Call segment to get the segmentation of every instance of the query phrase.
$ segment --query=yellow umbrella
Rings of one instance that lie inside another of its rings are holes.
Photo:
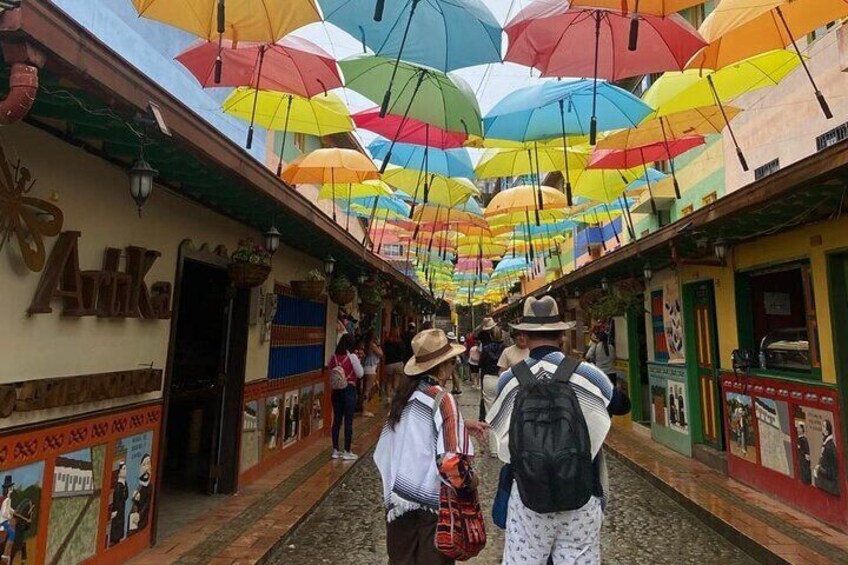
[[[626,149],[654,144],[694,135],[704,135],[720,133],[726,125],[722,113],[722,108],[716,105],[695,108],[644,121],[634,128],[625,129],[612,134],[597,143],[596,148],[601,149]],[[723,110],[730,121],[742,110],[732,106],[724,106]]]
[[[302,155],[289,164],[282,173],[282,179],[289,184],[308,184],[323,185],[329,183],[334,191],[337,183],[356,183],[378,179],[380,175],[375,165],[368,157],[357,151],[351,149],[337,148],[324,148]],[[336,209],[334,205],[333,210],[333,219],[336,220]]]
[[[481,179],[506,177],[545,172],[564,171],[566,166],[564,153],[562,147],[540,146],[537,151],[533,148],[514,148],[488,149],[483,155],[475,169],[476,176]],[[574,150],[570,146],[568,152],[568,167],[570,171],[585,168],[589,156],[582,149]]]
[[[519,211],[534,210],[537,204],[541,203],[540,210],[564,210],[567,206],[566,195],[554,188],[549,186],[536,187],[527,185],[523,185],[502,191],[494,196],[485,210],[485,216],[489,218],[499,215]],[[542,198],[537,198],[540,191]]]
[[[412,201],[420,203],[424,201],[424,182],[427,181],[427,203],[451,207],[458,206],[466,202],[469,197],[479,195],[479,190],[470,180],[463,178],[453,178],[435,174],[426,175],[421,171],[399,167],[390,167],[382,175],[383,180],[387,183],[402,190],[411,197]]]
[[[579,174],[574,184],[574,194],[601,202],[610,203],[624,193],[628,184],[637,179],[639,175],[634,169],[628,170],[606,169],[586,169]]]
[[[824,96],[818,88],[801,55],[796,40],[829,23],[848,17],[848,3],[843,0],[723,0],[706,19],[699,30],[708,44],[690,61],[689,66],[695,68],[719,69],[752,56],[792,45],[814,89],[815,94],[825,116],[830,119],[832,115]]]
[[[385,182],[378,180],[369,180],[361,183],[348,183],[347,186],[337,190],[330,184],[325,184],[321,186],[318,197],[320,199],[335,199],[339,200],[343,199],[373,197],[383,196],[390,197],[393,195],[393,191]]]
[[[457,249],[457,254],[461,256],[489,258],[495,258],[503,256],[506,250],[506,245],[493,242],[480,242],[478,243],[461,244]]]
[[[225,100],[222,105],[224,112],[250,122],[246,147],[250,148],[252,144],[253,124],[255,123],[267,129],[284,132],[276,174],[280,174],[287,132],[301,133],[319,137],[339,133],[352,131],[355,127],[345,103],[336,95],[331,93],[307,99],[288,93],[241,87],[234,90]]]
[[[689,109],[717,105],[722,109],[723,104],[753,90],[776,85],[799,65],[801,61],[795,54],[781,49],[752,57],[732,64],[717,71],[691,69],[681,72],[667,73],[658,79],[645,94],[643,101],[655,108],[657,117],[663,117]],[[744,170],[748,170],[747,163],[730,124],[730,116],[724,115],[724,120],[736,149],[737,155]]]
[[[569,213],[567,209],[549,209],[534,211],[533,206],[531,205],[524,209],[496,215],[488,218],[488,224],[493,230],[497,230],[508,227],[513,228],[519,224],[524,224],[528,215],[534,214],[538,217],[540,224],[551,224],[559,222],[567,218]]]

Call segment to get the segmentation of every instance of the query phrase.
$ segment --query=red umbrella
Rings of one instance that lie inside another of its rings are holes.
[[[389,139],[394,139],[398,142],[435,147],[441,149],[461,148],[468,137],[466,133],[447,131],[413,118],[392,114],[388,114],[384,117],[380,117],[380,108],[375,108],[359,112],[352,115],[355,124],[359,127],[379,134]]]
[[[240,43],[227,40],[222,43],[221,58],[226,64],[222,66],[220,80],[216,80],[216,59],[218,55],[218,42],[204,42],[194,45],[175,57],[204,87],[250,87],[256,89],[270,90],[288,93],[307,98],[344,86],[336,62],[332,56],[310,41],[295,37],[287,37],[275,43]],[[252,118],[246,147],[251,147],[253,129]]]
[[[664,17],[640,14],[641,28],[641,39],[635,52],[628,49],[632,14],[589,7],[573,7],[567,2],[551,3],[547,0],[537,0],[516,15],[505,27],[510,43],[504,60],[538,68],[543,76],[560,77],[593,77],[615,81],[634,76],[683,69],[690,58],[706,44],[696,30],[681,16],[674,14]],[[594,145],[596,130],[596,120],[593,102],[593,114],[590,129],[590,143]]]
[[[669,141],[668,143],[660,142],[654,144],[624,149],[596,149],[586,168],[599,169],[628,169],[643,165],[651,162],[669,160],[705,143],[704,136],[691,136]]]

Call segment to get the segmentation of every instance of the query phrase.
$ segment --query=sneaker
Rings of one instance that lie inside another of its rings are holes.
[[[341,458],[345,461],[354,461],[358,459],[358,456],[353,453],[349,451],[347,452],[342,452]]]
[[[331,459],[342,459],[344,454],[345,453],[339,450],[335,449],[334,449],[331,456]]]

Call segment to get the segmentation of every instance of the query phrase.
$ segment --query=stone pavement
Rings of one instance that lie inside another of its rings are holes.
[[[748,564],[754,561],[668,497],[617,460],[610,459],[612,497],[606,514],[602,538],[604,563],[639,564],[643,563],[662,564],[698,563]],[[387,563],[385,547],[385,525],[383,515],[379,474],[370,459],[357,464],[355,468],[342,482],[269,558],[269,562],[296,565],[320,564],[379,565]],[[501,463],[485,454],[480,454],[475,464],[481,475],[481,500],[488,518]],[[469,562],[482,565],[493,565],[501,563],[504,533],[489,522],[489,543],[481,555]],[[479,395],[466,387],[466,392],[458,398],[466,417],[476,417]]]

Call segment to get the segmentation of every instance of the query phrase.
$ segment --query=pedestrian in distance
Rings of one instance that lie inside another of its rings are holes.
[[[387,549],[391,565],[441,565],[455,562],[438,552],[435,542],[441,488],[443,480],[459,492],[476,491],[478,479],[472,467],[474,451],[468,432],[480,436],[488,427],[479,421],[464,421],[454,396],[445,389],[453,374],[456,358],[463,350],[462,346],[450,343],[442,329],[423,330],[412,340],[413,356],[404,367],[405,375],[392,402],[387,420],[374,453],[374,459],[381,475],[387,523]]]
[[[503,333],[492,318],[485,318],[482,325],[480,335],[481,346],[480,365],[482,396],[484,415],[489,412],[497,394],[497,385],[500,373],[498,363],[505,348],[503,341]],[[489,454],[494,457],[497,453],[497,445],[495,439],[492,435],[489,439]]]
[[[383,346],[385,366],[385,389],[386,405],[390,404],[401,378],[403,377],[403,367],[405,362],[409,359],[410,355],[407,355],[407,348],[401,335],[399,327],[393,326],[387,336]]]
[[[514,343],[504,349],[498,361],[498,377],[504,372],[517,363],[526,359],[529,355],[529,350],[527,346],[527,341],[526,336],[523,332],[518,332],[512,331]]]
[[[631,409],[631,403],[620,382],[615,368],[616,354],[615,346],[610,341],[609,334],[601,328],[591,333],[591,344],[585,355],[585,361],[594,365],[608,376],[616,389],[617,397],[621,397],[621,402],[615,405],[615,412],[610,411],[610,415],[624,415],[629,413]],[[670,419],[673,426],[676,422],[674,410],[674,397],[670,395]]]
[[[378,386],[377,377],[379,370],[379,366],[384,357],[384,353],[379,343],[373,330],[371,330],[365,336],[363,340],[363,348],[364,360],[363,367],[364,371],[363,402],[369,402],[372,398]],[[363,410],[363,416],[369,418],[373,418],[374,414],[367,410]]]
[[[509,465],[514,479],[507,482],[506,540],[503,561],[505,565],[545,565],[550,560],[555,565],[600,564],[600,533],[608,485],[606,468],[601,447],[610,428],[609,405],[621,403],[608,376],[592,364],[565,357],[561,350],[565,332],[573,327],[573,322],[562,322],[555,298],[545,296],[526,299],[521,322],[512,328],[526,335],[531,355],[503,373],[498,384],[498,395],[487,418],[498,441],[498,457]]]
[[[461,375],[462,358],[463,352],[457,357],[452,377],[452,388],[451,393],[456,396],[462,395],[460,373]],[[453,345],[458,345],[457,335],[453,331],[449,331],[446,336],[449,342]]]
[[[468,361],[471,384],[471,388],[476,390],[480,388],[480,375],[479,371],[480,351],[480,344],[473,331],[467,335],[466,341],[466,352],[468,357]]]
[[[332,458],[347,461],[352,461],[358,458],[351,450],[353,431],[353,422],[357,401],[357,381],[363,377],[364,373],[360,360],[354,353],[355,344],[353,338],[347,333],[340,340],[333,355],[328,364],[328,371],[339,366],[347,381],[347,387],[340,389],[334,389],[331,396],[333,411],[332,440],[333,446]],[[344,422],[344,449],[340,449],[340,430]]]

